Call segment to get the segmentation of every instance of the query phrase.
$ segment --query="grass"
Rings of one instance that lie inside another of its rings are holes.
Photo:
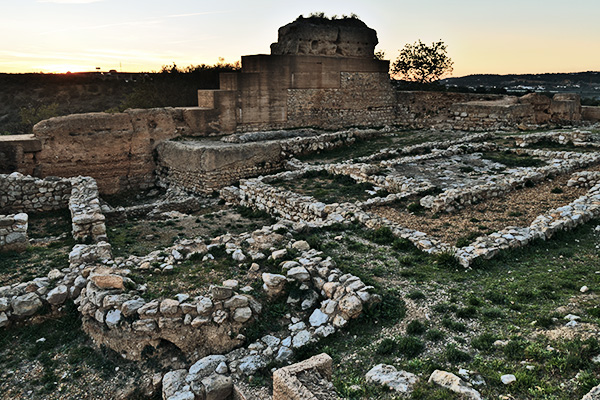
[[[507,150],[503,152],[486,152],[482,154],[482,158],[505,165],[507,168],[528,167],[537,167],[545,165],[545,162],[542,160],[526,154],[517,154]]]
[[[345,175],[331,174],[326,171],[310,171],[300,178],[292,180],[279,180],[271,183],[271,185],[296,192],[305,195],[311,196],[320,201],[327,204],[344,202],[365,201],[370,198],[375,197],[384,197],[389,194],[384,190],[380,190],[373,196],[366,191],[373,191],[373,184],[363,182],[359,183],[349,176]]]

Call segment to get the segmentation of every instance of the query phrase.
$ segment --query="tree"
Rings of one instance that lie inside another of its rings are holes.
[[[429,83],[438,80],[442,75],[452,72],[453,61],[447,55],[446,45],[442,41],[434,42],[429,46],[423,43],[419,40],[413,44],[406,44],[395,61],[392,66],[392,74],[399,75],[405,80],[421,83]]]

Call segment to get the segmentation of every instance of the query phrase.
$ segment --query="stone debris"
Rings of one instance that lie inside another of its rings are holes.
[[[428,382],[433,383],[457,393],[466,398],[474,400],[480,400],[481,396],[479,392],[473,388],[466,382],[457,376],[449,372],[444,371],[440,370],[435,370],[431,375]]]
[[[366,377],[367,382],[384,386],[397,392],[404,393],[410,393],[414,384],[416,384],[419,379],[416,375],[405,371],[398,371],[393,365],[379,364],[367,372]]]
[[[516,382],[516,379],[515,375],[510,374],[506,374],[501,376],[501,381],[504,385],[508,385],[514,382]]]

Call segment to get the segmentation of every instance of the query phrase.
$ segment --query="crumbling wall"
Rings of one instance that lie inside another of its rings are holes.
[[[71,193],[71,182],[67,179],[62,179],[54,177],[50,177],[43,179],[35,178],[31,176],[25,176],[17,172],[15,172],[9,175],[0,174],[0,210],[3,212],[38,212],[62,209],[67,208],[67,203]]]
[[[80,241],[85,241],[90,240],[96,242],[103,241],[107,241],[105,222],[105,217],[102,212],[100,205],[98,189],[97,185],[94,179],[89,177],[77,177],[72,179],[72,185],[71,195],[69,201],[69,207],[72,219],[72,233],[75,240]]]
[[[338,398],[332,385],[326,385],[331,381],[332,373],[332,358],[324,352],[301,362],[276,370],[273,374],[273,400],[301,400],[334,399]]]
[[[27,234],[28,222],[28,215],[24,213],[17,213],[19,214],[0,215],[0,251],[24,251],[29,245]]]

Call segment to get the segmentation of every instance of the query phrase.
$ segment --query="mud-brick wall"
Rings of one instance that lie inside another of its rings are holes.
[[[55,177],[49,177],[44,179],[40,179],[29,176],[25,176],[19,173],[13,173],[9,175],[0,174],[0,212],[4,213],[21,212],[41,212],[62,209],[66,209],[68,205],[68,201],[71,194],[71,182],[67,179],[62,179]]]
[[[388,74],[376,72],[340,72],[340,87],[329,89],[288,89],[287,106],[287,127],[315,126],[327,129],[337,129],[354,126],[369,127],[379,127],[394,124],[395,120],[395,95],[390,83]]]

